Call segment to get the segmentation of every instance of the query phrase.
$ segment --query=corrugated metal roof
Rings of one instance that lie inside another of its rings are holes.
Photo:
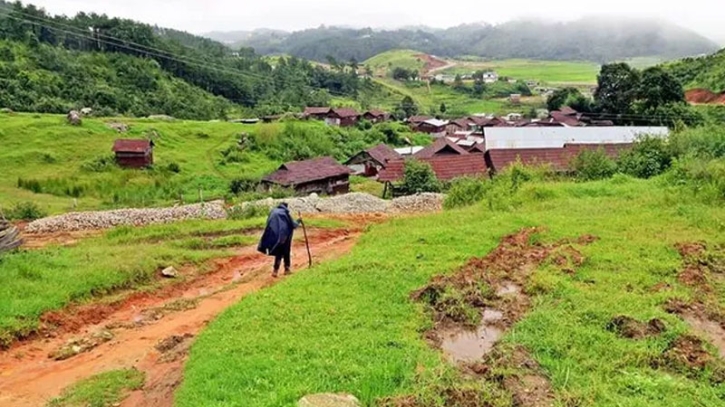
[[[435,127],[441,127],[445,126],[449,124],[449,122],[447,121],[436,119],[430,119],[423,122],[424,123],[425,123]]]
[[[620,127],[493,127],[484,129],[484,135],[487,149],[520,149],[543,148],[562,148],[566,143],[589,144],[633,143],[641,135],[651,135],[657,137],[666,137],[669,133],[669,129],[665,127]]]
[[[420,151],[424,149],[426,147],[418,146],[410,146],[412,147],[407,147],[393,149],[399,154],[402,155],[413,155]]]

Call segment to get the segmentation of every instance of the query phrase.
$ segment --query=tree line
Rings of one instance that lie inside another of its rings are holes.
[[[359,91],[372,84],[358,78],[356,69],[344,66],[329,70],[294,57],[271,61],[258,55],[251,49],[232,50],[217,42],[185,33],[103,15],[80,13],[73,17],[53,16],[34,6],[0,1],[0,106],[17,110],[61,113],[70,106],[87,107],[123,114],[163,113],[185,118],[219,118],[235,106],[270,114],[299,109],[308,105],[326,104],[332,96],[356,97]]]

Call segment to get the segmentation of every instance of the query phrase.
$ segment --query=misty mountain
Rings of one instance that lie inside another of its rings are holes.
[[[561,60],[587,60],[601,63],[633,57],[650,56],[672,59],[715,52],[719,47],[716,43],[692,31],[668,22],[637,19],[606,19],[593,17],[565,23],[528,20],[519,20],[497,25],[483,24],[467,24],[445,29],[418,27],[393,30],[357,29],[325,26],[290,33],[272,30],[232,33],[208,33],[208,37],[222,41],[235,47],[252,47],[260,54],[288,54],[312,60],[325,61],[329,55],[339,60],[357,59],[361,61],[382,52],[393,49],[408,48],[440,56],[451,57],[470,55],[491,58],[523,58]]]

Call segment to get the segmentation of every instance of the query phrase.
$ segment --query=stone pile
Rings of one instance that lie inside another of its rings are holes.
[[[414,195],[406,196],[393,199],[390,203],[390,213],[397,213],[431,212],[443,210],[443,202],[445,198],[445,194],[429,193],[422,193]]]
[[[76,212],[37,220],[29,224],[26,229],[26,233],[50,233],[64,231],[74,231],[100,229],[105,229],[123,225],[131,225],[138,226],[161,223],[168,223],[181,220],[196,219],[224,219],[227,215],[223,201],[213,201],[208,203],[179,206],[163,208],[126,209],[92,212]]]

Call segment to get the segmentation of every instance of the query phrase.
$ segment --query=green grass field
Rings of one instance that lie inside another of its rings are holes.
[[[423,397],[456,373],[421,337],[432,321],[409,297],[411,292],[425,285],[436,274],[449,273],[473,256],[483,256],[497,245],[501,237],[525,227],[538,226],[545,230],[537,239],[550,242],[591,233],[600,240],[581,249],[587,260],[571,275],[546,266],[535,273],[526,291],[534,293],[533,310],[503,338],[505,343],[525,346],[542,366],[554,387],[558,405],[599,406],[712,406],[725,404],[725,387],[708,382],[709,371],[684,374],[652,367],[652,362],[687,327],[683,321],[662,309],[668,298],[690,298],[691,292],[679,283],[676,276],[682,262],[673,246],[677,242],[704,241],[712,245],[725,243],[725,207],[705,206],[685,195],[663,187],[660,180],[641,181],[620,175],[611,180],[587,183],[563,182],[528,182],[498,210],[483,204],[431,216],[395,220],[372,228],[348,257],[316,267],[262,292],[248,296],[213,322],[193,346],[181,389],[176,394],[176,406],[292,406],[304,394],[319,392],[351,392],[370,407],[385,396],[413,394]],[[619,337],[604,328],[618,314],[644,320],[656,317],[666,322],[665,334],[636,341]],[[670,285],[672,290],[657,292],[650,289],[661,281]],[[723,293],[725,280],[711,281]],[[511,406],[511,400],[502,399],[495,406]],[[441,399],[425,405],[442,406]]]
[[[280,164],[261,155],[249,154],[247,162],[221,164],[221,152],[236,142],[243,132],[276,132],[277,124],[247,126],[241,124],[185,121],[165,122],[142,119],[117,119],[130,126],[129,133],[121,134],[105,125],[115,119],[86,119],[81,127],[73,127],[66,124],[63,116],[18,114],[2,116],[0,130],[0,174],[0,206],[6,209],[20,201],[34,201],[49,213],[65,212],[74,209],[83,210],[121,206],[143,206],[164,205],[179,200],[180,194],[186,202],[199,202],[199,188],[205,200],[224,197],[231,179],[242,176],[260,176],[276,168]],[[154,155],[155,171],[132,171],[112,168],[99,172],[84,170],[84,165],[102,157],[112,157],[111,149],[116,138],[142,138],[153,137],[156,144]],[[18,178],[35,179],[47,184],[52,193],[36,193],[18,187]],[[66,193],[65,188],[74,186],[87,190],[78,198],[73,197],[73,190]],[[171,163],[177,163],[181,170],[177,175],[163,170]]]
[[[362,63],[361,65],[370,67],[375,73],[380,73],[384,74],[392,67],[399,67],[417,71],[422,69],[426,64],[415,55],[421,54],[422,53],[412,50],[393,50],[384,52],[370,58]]]
[[[458,66],[442,72],[448,74],[470,74],[477,70],[495,70],[499,75],[525,81],[532,80],[552,84],[596,84],[596,78],[599,71],[599,65],[589,62],[553,61],[544,61],[532,60],[513,59],[509,60],[476,61],[466,60],[457,62]]]

